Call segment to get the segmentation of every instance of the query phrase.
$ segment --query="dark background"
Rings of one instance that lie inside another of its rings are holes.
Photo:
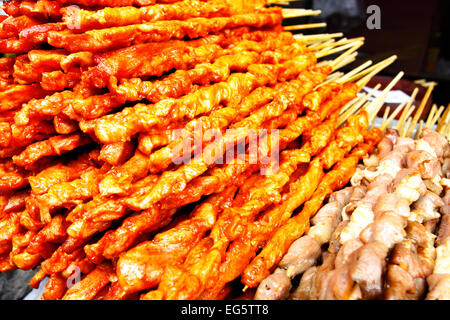
[[[370,59],[375,63],[394,54],[398,55],[398,60],[388,68],[383,71],[382,75],[393,76],[400,71],[405,71],[405,78],[412,81],[425,78],[429,81],[434,81],[439,84],[434,90],[432,98],[434,103],[447,106],[450,101],[450,22],[450,1],[446,0],[314,0],[304,0],[291,3],[282,7],[316,9],[322,10],[322,15],[314,17],[291,18],[284,21],[285,26],[305,23],[326,22],[328,27],[320,29],[302,30],[303,34],[311,34],[325,32],[329,33],[342,32],[347,38],[363,36],[367,39],[364,45],[359,51],[358,62],[343,68],[349,70]],[[378,5],[381,10],[381,30],[368,30],[366,23],[369,16],[366,12],[369,5]]]

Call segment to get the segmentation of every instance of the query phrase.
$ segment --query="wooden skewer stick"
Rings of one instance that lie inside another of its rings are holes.
[[[313,23],[309,24],[305,24],[286,26],[285,25],[284,30],[289,31],[302,30],[306,29],[321,28],[325,27],[328,25],[325,23]]]
[[[332,33],[330,34],[322,34],[310,35],[298,34],[294,35],[294,38],[298,40],[301,40],[308,43],[309,42],[314,42],[318,40],[326,40],[335,38],[339,38],[343,36],[343,33]]]
[[[304,0],[268,0],[267,3],[268,4],[277,4],[285,2],[289,3],[292,2],[299,2]]]
[[[431,109],[428,117],[425,124],[425,127],[428,128],[430,127],[430,124],[432,120],[434,117],[435,111],[436,113],[437,108],[436,104],[433,104],[433,105]]]
[[[362,46],[364,45],[364,42],[362,41],[358,41],[354,43],[351,43],[354,45],[351,47],[346,51],[339,57],[333,62],[331,66],[334,68],[342,62],[346,57],[351,55],[355,52]],[[338,49],[337,47],[336,49]]]
[[[337,122],[338,127],[339,126],[346,122],[348,118],[352,115],[357,113],[360,109],[364,103],[366,103],[370,95],[366,94],[362,94],[361,96],[356,98],[350,102],[348,103],[350,104],[345,105]]]
[[[316,50],[320,50],[325,47],[326,47],[335,42],[335,39],[329,39],[324,41],[320,40],[316,42],[312,42],[309,46],[308,44],[308,48],[314,48]]]
[[[324,50],[327,49],[331,50],[332,48],[350,43],[353,43],[359,41],[365,41],[365,38],[363,37],[354,38],[348,39],[344,37],[345,38],[342,38],[337,41],[334,39],[325,43],[317,44],[316,44],[315,48],[318,49]]]
[[[347,65],[355,61],[358,54],[358,52],[355,52],[350,55],[349,55],[343,59],[338,63],[333,66],[333,70],[337,70],[342,68]]]
[[[414,139],[419,139],[417,138],[421,136],[420,135],[423,129],[424,125],[424,121],[422,120],[420,120],[419,125],[419,126],[414,137]]]
[[[312,16],[316,16],[321,14],[323,12],[320,10],[311,10],[305,9],[287,8],[283,8],[282,11],[283,18],[287,18],[285,19],[299,17]]]
[[[342,115],[359,101],[367,96],[367,94],[366,93],[362,93],[362,94],[356,97],[341,108],[340,113],[340,115]]]
[[[402,137],[406,137],[406,134],[409,129],[411,125],[412,119],[413,118],[409,117],[401,132],[400,131],[400,136]]]
[[[339,67],[343,67],[342,66],[352,62],[355,57],[356,57],[357,53],[357,52],[352,53],[350,56],[346,55],[347,51],[346,51],[339,56],[333,60],[327,60],[317,63],[317,67],[322,67],[320,66],[328,65],[332,67],[332,71],[336,71],[338,66]]]
[[[341,110],[340,114],[342,115],[351,107],[357,104],[359,104],[359,105],[358,109],[372,97],[373,97],[373,92],[371,93],[362,93],[344,106]],[[381,84],[377,84],[374,88],[374,90],[378,90],[381,86]]]
[[[374,89],[371,93],[364,93],[350,102],[342,108],[341,115],[338,120],[337,122],[339,126],[343,124],[350,116],[356,114],[361,108],[361,107],[365,108],[370,105],[371,102],[367,101],[372,97],[374,92],[380,88],[382,86],[379,84],[377,84]]]
[[[441,133],[441,129],[445,129],[446,124],[449,122],[450,118],[450,104],[449,104],[446,109],[444,113],[438,123],[438,125],[436,131],[440,133]]]
[[[403,126],[405,120],[408,118],[415,108],[415,105],[413,108],[412,106],[418,93],[418,88],[415,88],[412,93],[411,98],[409,102],[405,108],[398,122],[396,129],[400,132]]]
[[[388,116],[390,112],[390,107],[388,107],[390,106],[386,107],[384,114],[383,113],[382,123],[385,123],[387,120]]]
[[[323,83],[318,86],[319,87],[325,84],[332,82],[337,82],[335,81],[344,75],[346,75],[342,72],[335,72],[331,74],[330,74],[327,79]]]
[[[370,80],[373,76],[377,74],[391,64],[397,59],[397,58],[396,54],[376,64],[371,67],[356,74],[351,78],[347,80],[351,82],[360,79],[357,84],[358,84],[360,88],[364,87]]]
[[[397,116],[404,108],[406,106],[406,102],[404,102],[395,108],[395,109],[389,117],[383,123],[380,128],[383,132],[389,127],[392,122]]]
[[[444,110],[444,106],[441,106],[437,111],[430,124],[430,127],[428,128],[432,129],[437,122],[439,118],[443,112]]]
[[[411,116],[415,110],[417,106],[413,105],[407,110],[406,116],[403,120],[403,121],[400,122],[401,126],[400,125],[399,133],[402,129],[403,131],[403,128],[407,121]]]
[[[371,65],[372,65],[372,61],[370,59],[363,64],[354,69],[348,73],[344,75],[344,76],[337,80],[337,82],[342,83],[349,82],[349,79],[353,77],[356,74],[365,69]]]
[[[447,123],[439,133],[445,137],[450,141],[449,139],[450,131],[450,123]]]
[[[422,113],[434,88],[435,84],[433,84],[429,86],[421,103],[418,108],[415,115],[414,116],[411,123],[411,127],[409,129],[406,133],[406,136],[411,136],[413,130],[418,122],[420,117]]]
[[[383,105],[386,98],[388,94],[392,89],[404,75],[404,74],[403,70],[402,72],[398,73],[396,77],[390,82],[382,92],[380,95],[378,95],[366,109],[369,114],[369,118],[371,122],[377,115],[379,111]]]
[[[362,41],[356,41],[354,42],[348,43],[344,45],[340,46],[330,49],[327,48],[317,52],[316,53],[317,58],[321,58],[325,56],[329,55],[349,49],[354,49],[352,48],[357,47],[357,49],[351,52],[349,53],[351,53],[355,51],[365,43]]]

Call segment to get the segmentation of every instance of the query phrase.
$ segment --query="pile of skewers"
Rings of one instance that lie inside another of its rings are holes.
[[[311,229],[293,243],[275,271],[261,282],[256,291],[255,299],[289,299],[298,300],[337,299],[342,300],[367,299],[414,300],[425,298],[431,300],[450,300],[450,181],[449,108],[433,106],[426,120],[418,122],[433,88],[433,83],[428,89],[419,108],[412,105],[418,90],[414,91],[410,101],[401,105],[391,114],[386,110],[381,127],[385,135],[376,148],[376,152],[366,157],[353,175],[350,186],[335,192],[311,221]],[[395,129],[391,127],[392,120],[402,112]],[[298,282],[293,281],[297,276]]]
[[[143,0],[48,0],[28,1],[10,0],[3,10],[10,16],[0,18],[0,66],[0,271],[39,269],[29,285],[37,288],[43,279],[48,278],[43,299],[217,299],[237,296],[233,289],[237,283],[253,288],[270,275],[294,242],[306,233],[311,237],[310,221],[328,198],[342,201],[332,193],[348,185],[362,159],[373,152],[382,138],[382,130],[369,127],[382,105],[387,94],[401,77],[401,72],[373,102],[368,94],[357,95],[372,77],[394,61],[393,57],[372,66],[371,60],[346,74],[336,70],[354,61],[363,39],[338,39],[341,34],[293,35],[280,25],[284,17],[316,15],[316,11],[306,10],[288,11],[275,7],[265,8],[265,1],[251,1]],[[328,223],[325,229],[317,231],[319,246],[325,243],[332,227]],[[301,25],[288,28],[294,30],[320,27],[316,25]],[[323,58],[337,53],[342,53],[332,61]]]

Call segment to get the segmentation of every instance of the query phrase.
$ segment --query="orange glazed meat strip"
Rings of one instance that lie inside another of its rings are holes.
[[[210,18],[195,18],[183,21],[179,21],[175,20],[125,26],[99,30],[94,30],[88,31],[82,34],[75,34],[69,31],[59,31],[49,32],[48,37],[48,43],[53,46],[59,48],[64,48],[71,52],[85,51],[98,52],[150,41],[160,42],[172,39],[181,39],[185,37],[194,38],[203,37],[214,32],[219,32],[228,28],[234,28],[244,26],[249,26],[258,28],[274,26],[279,24],[282,20],[282,16],[279,8],[267,9],[258,14],[247,14],[235,15],[230,17]]]
[[[101,6],[110,7],[136,6],[145,6],[152,5],[156,3],[175,3],[180,0],[164,0],[160,1],[156,0],[55,0],[57,3],[64,4],[72,3],[73,4],[89,7],[97,7]]]
[[[12,38],[18,36],[22,30],[35,25],[39,24],[39,21],[30,17],[26,16],[19,16],[17,17],[10,17],[4,20],[0,24],[0,39]]]
[[[211,17],[230,16],[232,13],[232,8],[222,1],[211,1],[185,0],[170,4],[159,4],[137,8],[132,6],[128,7],[110,7],[94,11],[84,10],[72,7],[63,8],[63,20],[67,25],[69,29],[78,32],[84,32],[89,30],[131,25],[164,20],[185,20],[190,18],[199,17],[207,18]]]
[[[14,157],[13,158],[14,163],[20,166],[25,167],[29,166],[35,163],[39,160],[44,157],[60,155],[67,152],[71,151],[81,146],[91,143],[92,140],[87,136],[81,133],[76,133],[71,135],[65,136],[56,136],[52,137],[47,140],[40,141],[30,145],[19,155]]]
[[[47,20],[49,19],[54,20],[62,17],[60,12],[61,6],[58,2],[48,0],[28,1],[12,0],[4,3],[4,11],[9,15],[15,17],[22,15],[29,17],[37,18],[43,20]]]

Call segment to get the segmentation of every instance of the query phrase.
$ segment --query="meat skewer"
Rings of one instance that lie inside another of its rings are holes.
[[[255,28],[269,27],[277,25],[281,22],[282,16],[279,8],[267,9],[257,14],[252,13],[215,18],[195,18],[184,21],[175,20],[125,26],[99,30],[88,31],[82,34],[74,34],[69,31],[51,31],[48,35],[48,43],[53,46],[59,48],[63,48],[71,52],[86,51],[97,52],[153,41],[157,42],[166,41],[172,39],[181,39],[187,36],[191,39],[201,37],[213,32],[218,32],[228,28],[234,28],[244,26],[257,27]]]
[[[77,32],[83,32],[94,29],[100,29],[146,23],[164,20],[185,20],[190,18],[199,17],[207,18],[211,17],[230,16],[232,13],[232,8],[224,3],[219,2],[191,1],[184,0],[176,2],[172,4],[157,4],[152,6],[138,7],[109,7],[96,11],[85,10],[72,7],[64,8],[62,12],[63,14],[62,20],[68,25],[68,29]]]

